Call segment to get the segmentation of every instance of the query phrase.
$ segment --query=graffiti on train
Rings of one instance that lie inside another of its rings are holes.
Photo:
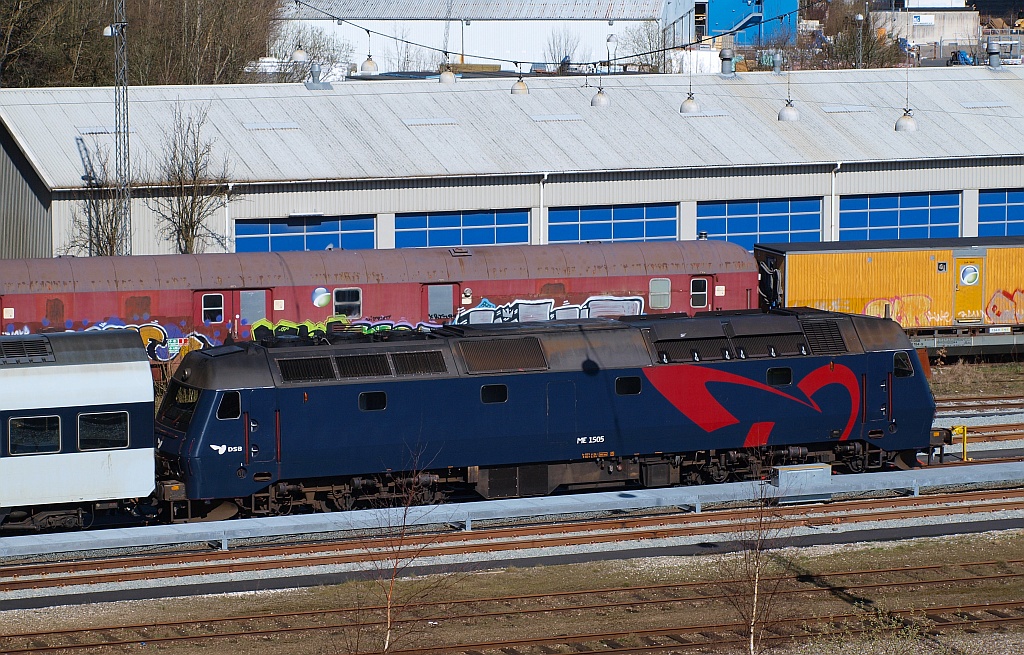
[[[987,319],[994,323],[1007,323],[1018,324],[1024,322],[1024,293],[1021,289],[1007,290],[1000,289],[995,292],[986,306],[985,311]]]
[[[555,299],[517,300],[497,306],[485,298],[474,308],[460,310],[453,321],[456,324],[468,324],[521,322],[600,317],[611,317],[641,315],[644,310],[644,298],[637,296],[593,296],[578,304],[571,304],[567,302],[557,306]]]
[[[139,323],[126,322],[116,318],[111,318],[105,321],[94,323],[83,321],[81,327],[76,329],[71,325],[65,325],[65,332],[99,331],[115,329],[130,329],[138,332],[146,348],[149,358],[156,362],[169,362],[184,355],[191,350],[200,349],[219,344],[220,330],[212,337],[196,332],[183,329],[187,323],[183,320],[180,326],[172,324],[164,325],[154,321]],[[27,335],[33,332],[27,324],[19,328],[12,325],[6,325],[3,335]],[[52,331],[51,327],[44,320],[42,331]]]

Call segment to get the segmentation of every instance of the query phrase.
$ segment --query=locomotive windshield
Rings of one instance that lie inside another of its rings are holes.
[[[183,432],[188,430],[201,390],[182,384],[176,380],[172,380],[157,415],[157,422]]]

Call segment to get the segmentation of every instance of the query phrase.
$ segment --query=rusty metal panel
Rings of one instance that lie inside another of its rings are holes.
[[[15,294],[26,293],[30,291],[30,279],[27,274],[29,260],[0,259],[0,296],[7,294]]]
[[[522,250],[526,258],[528,271],[527,278],[546,278],[575,277],[575,269],[566,260],[566,253],[561,246],[540,246]]]
[[[73,293],[74,289],[73,274],[71,264],[73,260],[69,258],[56,258],[54,259],[32,259],[26,260],[28,271],[29,288],[25,291],[33,293]]]
[[[114,269],[115,258],[101,257],[71,258],[72,273],[75,292],[81,293],[90,292],[105,292],[119,288],[118,279],[120,272]],[[131,263],[131,258],[122,258],[127,263]],[[126,286],[123,282],[121,286]]]
[[[403,254],[409,280],[424,283],[446,282],[450,281],[448,269],[448,260],[451,256],[447,248],[415,248],[395,251]]]
[[[202,285],[192,290],[205,289],[215,289],[242,288],[245,284],[242,274],[240,256],[233,254],[207,254],[202,257],[195,257],[195,266]]]
[[[315,279],[321,281],[324,277],[323,262],[306,252],[283,252],[281,253],[246,253],[229,255],[234,258],[241,277],[242,288],[261,289],[302,284]]]
[[[202,280],[194,255],[161,255],[146,258],[150,265],[152,279],[148,280],[149,288],[160,290],[177,289],[195,289],[202,288]]]

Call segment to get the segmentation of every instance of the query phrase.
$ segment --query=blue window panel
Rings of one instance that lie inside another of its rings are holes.
[[[899,213],[899,223],[903,225],[913,226],[929,224],[929,211],[926,209],[911,209],[909,210],[904,210]],[[873,227],[877,225],[883,225],[883,223],[876,223],[875,219],[876,215],[874,212],[871,217]],[[895,225],[895,223],[887,223],[886,225]]]
[[[854,196],[850,197],[840,197],[840,212],[842,213],[851,210],[864,210],[868,209],[868,196]]]
[[[821,221],[820,214],[793,214],[790,221],[791,225],[791,230],[796,231],[812,230],[816,232],[820,232],[820,227]]]
[[[500,211],[496,213],[496,221],[497,225],[528,225],[529,219],[529,212],[525,211]]]
[[[932,209],[930,220],[932,224],[959,224],[960,218],[960,212],[959,207],[950,207],[944,208]]]
[[[329,245],[332,248],[343,248],[339,233],[333,234],[310,234],[306,236],[305,243],[306,250],[326,250]]]
[[[493,226],[495,222],[494,212],[464,212],[462,215],[462,225],[465,227],[488,226]]]
[[[617,221],[624,220],[630,220],[643,219],[645,214],[643,205],[623,205],[613,207],[613,220]]]
[[[237,238],[235,242],[235,252],[270,252],[270,241],[269,236],[266,237],[251,237]]]
[[[899,232],[897,228],[869,228],[868,235],[869,240],[886,240],[897,239],[899,236]]]
[[[294,251],[305,251],[305,235],[289,235],[287,236],[270,236],[270,249],[275,252]]]
[[[956,192],[940,192],[930,194],[930,205],[933,207],[960,207],[960,193]]]
[[[342,233],[341,238],[342,248],[346,250],[371,249],[375,248],[373,233],[362,232],[360,233]]]
[[[365,218],[348,218],[340,220],[340,231],[374,231],[374,217],[367,217]]]
[[[930,229],[930,238],[950,238],[959,237],[959,225],[933,225]]]
[[[268,235],[270,232],[269,221],[264,220],[250,221],[235,221],[235,232],[236,236],[262,235]]]
[[[726,230],[726,219],[722,218],[710,219],[709,217],[704,219],[698,219],[696,222],[696,230],[699,232],[703,231],[709,235],[724,235]]]
[[[495,227],[478,227],[476,228],[467,228],[462,231],[462,245],[495,245]]]
[[[650,240],[653,238],[668,237],[677,238],[677,223],[675,218],[665,220],[648,220],[645,225],[645,236]]]
[[[1010,205],[1006,207],[1007,216],[1007,220],[1024,220],[1024,206],[1020,205]]]
[[[1024,222],[1011,222],[1006,224],[1006,236],[1024,236]]]
[[[275,220],[270,222],[270,234],[301,234],[305,232],[305,227],[304,220],[300,219],[290,219],[286,220]]]
[[[852,241],[867,240],[867,229],[858,229],[842,230],[841,228],[839,236],[841,241]]]
[[[821,208],[821,203],[820,199],[795,199],[790,201],[791,207],[790,211],[794,214],[807,212],[810,213],[820,214]]]
[[[462,226],[462,215],[458,212],[440,212],[438,213],[428,214],[428,224],[429,228],[456,228]],[[453,245],[445,243],[439,245]]]
[[[759,213],[762,215],[767,214],[788,214],[790,211],[790,203],[787,201],[772,200],[774,201],[760,201]]]
[[[411,231],[396,232],[395,238],[396,240],[396,248],[423,247],[427,247],[427,234],[426,230]]]
[[[496,243],[505,244],[527,244],[529,241],[529,230],[527,226],[514,226],[512,227],[500,227],[496,228]]]
[[[869,207],[872,211],[880,209],[897,209],[900,205],[900,196],[896,195],[885,194],[885,195],[868,196],[868,201]]]
[[[428,230],[428,245],[432,247],[441,246],[455,246],[462,245],[461,240],[462,230],[452,229],[443,230],[437,229],[435,230]]]
[[[1014,190],[1008,190],[1006,194],[1006,202],[1009,203],[1019,204],[1024,203],[1024,189],[1018,189]]]
[[[1007,236],[1007,223],[987,223],[983,224],[979,223],[978,230],[978,236],[982,237],[999,236]]]
[[[807,232],[792,232],[790,235],[790,242],[820,242],[820,231]]]
[[[788,215],[774,216],[769,216],[761,215],[759,222],[759,229],[761,233],[772,232],[778,232],[787,233],[790,228],[790,221]]]
[[[979,223],[1001,223],[1007,221],[1007,209],[1005,205],[1003,206],[979,206],[978,217]]]
[[[646,217],[649,219],[656,219],[669,218],[673,219],[677,218],[678,205],[674,203],[660,203],[656,204],[647,205],[645,209]]]
[[[699,202],[697,205],[697,218],[725,216],[727,211],[727,203],[723,202]]]
[[[612,227],[611,223],[582,223],[580,226],[580,241],[608,240],[612,238]]]
[[[580,209],[580,222],[606,222],[612,220],[612,211],[611,207],[589,207]]]
[[[418,214],[404,214],[402,215],[397,215],[395,221],[396,230],[417,229],[423,229],[427,227],[427,216]]]
[[[747,236],[729,236],[728,241],[740,246],[749,251],[752,251],[757,239],[755,235],[751,235]]]
[[[902,227],[899,231],[899,239],[921,239],[929,237],[929,228],[926,226],[921,226],[919,227]]]
[[[733,201],[728,203],[728,216],[750,216],[758,214],[758,202],[754,201]]]
[[[841,212],[840,217],[840,229],[855,228],[865,228],[868,224],[868,212],[864,211],[850,211],[848,212]]]
[[[930,194],[906,194],[899,197],[900,199],[900,208],[924,208],[930,205]]]
[[[315,232],[319,233],[326,232],[338,232],[340,229],[340,221],[337,219],[329,219],[307,218],[305,228],[307,232]]]
[[[622,222],[618,221],[613,224],[613,238],[617,240],[620,239],[630,239],[641,238],[645,235],[644,222],[638,221],[628,221]]]
[[[549,225],[548,236],[549,242],[579,242],[579,224],[557,224],[555,225]]]
[[[1005,204],[1007,200],[1007,192],[1004,190],[979,190],[979,205],[990,204]]]
[[[886,210],[878,211],[872,210],[869,214],[869,227],[873,228],[882,227],[895,227],[899,225],[902,218],[913,212],[903,212],[902,214],[897,210]],[[927,212],[925,211],[917,224],[927,224]]]
[[[548,223],[579,223],[579,208],[574,208],[569,209],[563,208],[555,209],[551,207],[548,211]]]
[[[731,217],[727,219],[727,228],[730,235],[734,234],[753,233],[757,232],[757,217]]]

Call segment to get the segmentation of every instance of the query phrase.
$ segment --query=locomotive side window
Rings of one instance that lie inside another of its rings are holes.
[[[216,293],[214,294],[204,294],[202,297],[202,315],[204,323],[222,323],[224,320],[224,298],[223,294]]]
[[[505,403],[508,399],[508,389],[506,385],[502,384],[495,384],[493,385],[485,385],[481,386],[481,401],[486,404],[495,403]]]
[[[185,386],[176,380],[172,380],[171,384],[166,394],[158,414],[157,420],[178,430],[186,431],[191,421],[199,395],[199,390],[191,387]]]
[[[641,393],[641,378],[634,376],[628,377],[618,377],[615,381],[617,395],[637,395]]]
[[[385,392],[363,392],[359,394],[358,403],[360,411],[381,411],[387,408],[387,397]]]
[[[779,368],[769,368],[767,371],[767,384],[773,386],[786,386],[792,384],[792,370],[787,367],[781,367]]]
[[[690,308],[703,308],[708,306],[708,283],[707,279],[701,278],[693,278],[690,282]]]
[[[128,428],[129,420],[127,412],[107,412],[103,413],[80,414],[78,418],[78,431],[79,449],[83,451],[125,448],[129,445],[129,439]]]
[[[224,393],[219,404],[217,412],[217,418],[223,420],[236,419],[241,416],[241,411],[240,392],[236,391],[229,391]]]
[[[914,371],[913,366],[908,354],[902,351],[899,351],[894,354],[894,362],[893,364],[894,376],[898,378],[905,377],[914,377]]]
[[[649,283],[649,305],[651,309],[668,309],[671,305],[671,280],[664,278],[652,278]]]
[[[55,453],[60,451],[60,420],[58,416],[43,416],[41,417],[22,417],[9,419],[9,452],[13,455],[22,455],[46,453]]]
[[[351,318],[359,318],[361,315],[361,288],[340,288],[333,290],[334,315],[339,316],[345,316]]]

